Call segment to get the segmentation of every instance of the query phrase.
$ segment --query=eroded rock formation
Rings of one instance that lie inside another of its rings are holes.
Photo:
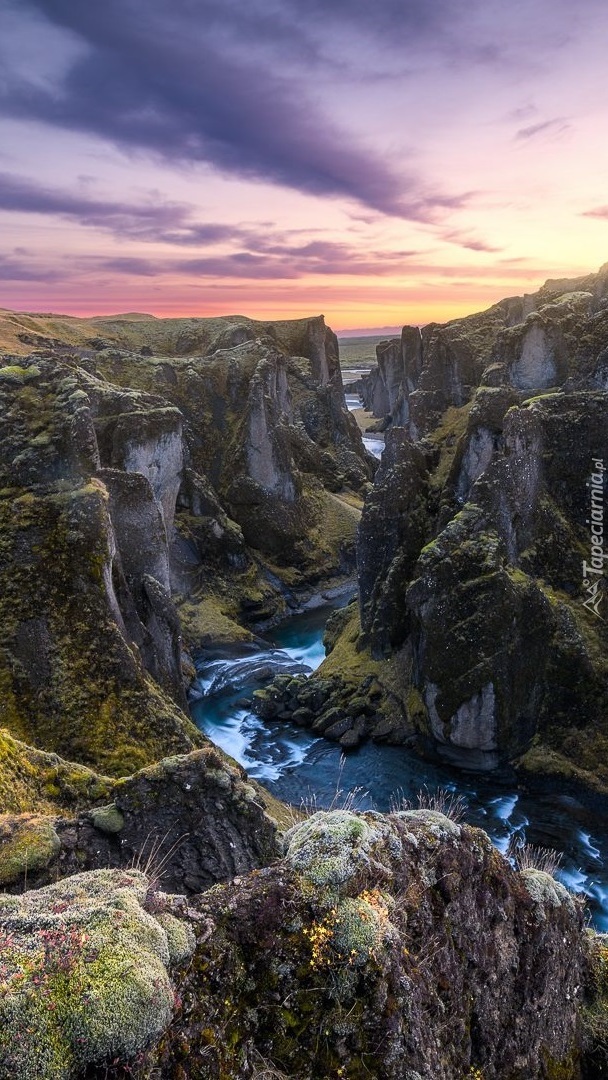
[[[332,675],[331,697],[309,723],[348,747],[367,736],[415,745],[467,768],[492,769],[509,761],[539,772],[558,773],[608,792],[608,669],[605,517],[605,474],[608,463],[608,412],[604,379],[608,332],[608,269],[575,282],[550,282],[534,296],[506,300],[481,314],[439,326],[405,328],[401,339],[378,346],[378,369],[367,383],[386,394],[386,447],[374,487],[366,501],[359,533],[360,632],[349,615],[341,631],[328,635],[330,655],[307,692]],[[364,721],[350,709],[350,700],[372,671],[382,699],[368,702]],[[275,699],[278,715],[285,705]]]
[[[183,612],[194,642],[222,633],[243,634],[242,622],[283,611],[294,588],[353,571],[355,530],[373,467],[345,405],[335,338],[320,318],[285,324],[197,320],[179,331],[197,332],[191,341],[171,341],[177,354],[200,348],[199,356],[159,358],[97,345],[95,351],[60,347],[14,362],[6,356],[0,368],[0,470],[3,560],[0,570],[0,720],[16,737],[113,774],[126,774],[167,754],[185,752],[203,743],[185,714],[181,628],[174,600],[188,601]],[[146,335],[139,323],[140,346]]]

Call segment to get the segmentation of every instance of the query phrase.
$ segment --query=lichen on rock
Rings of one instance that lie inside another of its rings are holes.
[[[201,1080],[219,1076],[245,1080],[259,1061],[270,1061],[279,1074],[305,1080],[337,1076],[399,1080],[412,1075],[438,1080],[482,1075],[487,1080],[579,1079],[578,1013],[587,954],[581,907],[559,886],[528,890],[525,876],[513,870],[481,831],[455,822],[438,812],[425,811],[390,814],[319,812],[289,831],[282,861],[217,887],[190,902],[199,917],[196,951],[178,986],[184,1004],[153,1062],[167,1080],[177,1080],[196,1058]]]
[[[175,1000],[169,967],[190,955],[195,944],[188,928],[181,932],[174,917],[161,916],[166,925],[145,909],[150,903],[148,878],[135,871],[114,872],[101,870],[18,896],[0,896],[1,983],[0,990],[0,1077],[35,1077],[39,1080],[69,1080],[89,1065],[100,1065],[109,1060],[126,1062],[158,1039],[172,1018]],[[162,906],[163,896],[156,896],[154,904]]]

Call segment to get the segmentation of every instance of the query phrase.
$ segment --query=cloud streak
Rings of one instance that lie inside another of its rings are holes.
[[[76,56],[67,73],[51,88],[9,70],[0,98],[3,114],[21,120],[34,120],[106,138],[129,152],[140,149],[171,162],[205,162],[242,178],[275,182],[308,194],[353,199],[381,213],[419,221],[431,221],[455,203],[452,197],[428,189],[414,173],[404,174],[355,141],[309,100],[302,80],[256,60],[255,49],[249,59],[234,55],[212,17],[207,25],[204,15],[217,16],[217,5],[205,0],[194,9],[189,0],[150,0],[109,0],[102,8],[76,0],[30,0],[30,7],[52,23],[75,35],[86,47],[86,54]],[[395,0],[383,0],[374,10],[382,25],[394,25],[402,6]],[[426,28],[430,21],[423,3],[406,3],[406,22]],[[368,24],[368,6],[358,0],[352,14],[362,27]],[[346,17],[345,4],[332,0],[335,17]],[[238,4],[229,8],[237,22],[241,15]],[[302,4],[291,3],[302,15]]]
[[[32,282],[49,284],[65,280],[67,274],[56,267],[39,267],[34,263],[4,255],[0,255],[0,281],[9,282]]]
[[[581,216],[608,221],[608,205],[591,209],[587,211],[583,212]]]
[[[515,136],[516,140],[529,140],[544,134],[551,133],[556,135],[564,132],[570,128],[570,125],[565,117],[557,117],[552,119],[534,124],[520,129],[517,131]]]

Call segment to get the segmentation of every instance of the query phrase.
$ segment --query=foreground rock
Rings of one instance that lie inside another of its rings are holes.
[[[150,876],[161,875],[164,887],[185,894],[195,893],[276,859],[280,850],[272,798],[256,785],[249,784],[244,771],[211,747],[187,755],[166,759],[120,781],[78,773],[77,767],[59,761],[55,768],[56,800],[73,811],[88,802],[88,807],[70,815],[50,812],[43,799],[26,811],[0,814],[0,886],[19,893],[27,885],[37,888],[80,871],[101,868],[144,867]]]
[[[0,896],[0,929],[2,992],[0,996],[0,1076],[7,1079],[70,1080],[91,1064],[132,1059],[165,1031],[175,1009],[175,991],[169,972],[194,952],[194,936],[189,924],[171,912],[180,909],[164,894],[152,891],[149,879],[135,870],[117,872],[102,870],[19,896]]]
[[[584,931],[584,907],[546,872],[531,868],[516,872],[482,832],[430,810],[356,814],[343,810],[318,813],[289,829],[281,858],[266,868],[247,871],[195,898],[171,894],[162,865],[92,870],[42,888],[0,897],[0,1073],[1,1080],[69,1080],[165,1077],[169,1080],[269,1077],[302,1080],[334,1077],[441,1080],[484,1076],[484,1080],[595,1080],[607,1075],[608,950],[605,937]],[[117,810],[100,809],[96,827],[115,828]]]
[[[196,1059],[200,1078],[270,1075],[308,1080],[334,1076],[434,1080],[482,1076],[488,1080],[574,1080],[601,1058],[605,1028],[588,1020],[601,1014],[603,999],[596,989],[604,977],[596,941],[586,938],[582,906],[545,872],[530,868],[516,873],[482,833],[429,810],[382,814],[318,813],[289,832],[282,863],[209,892],[194,905],[204,919],[193,962],[179,989],[184,1006],[153,1060],[164,1076],[183,1079]]]

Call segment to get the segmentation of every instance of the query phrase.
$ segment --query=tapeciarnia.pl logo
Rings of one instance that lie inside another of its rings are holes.
[[[590,551],[589,563],[585,559],[582,564],[583,581],[586,597],[583,606],[599,618],[603,617],[600,610],[604,597],[604,582],[605,564],[608,554],[604,549],[604,479],[606,467],[602,458],[592,459],[592,471],[587,487],[589,491],[589,517],[585,520],[589,527]]]

